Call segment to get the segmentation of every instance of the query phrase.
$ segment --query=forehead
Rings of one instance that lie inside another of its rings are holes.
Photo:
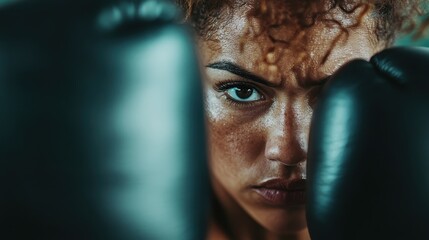
[[[204,56],[205,63],[223,60],[231,61],[275,83],[291,79],[302,81],[321,79],[330,74],[347,61],[353,58],[362,58],[367,59],[376,52],[376,47],[373,29],[375,25],[375,21],[371,16],[369,7],[363,6],[348,14],[339,8],[334,8],[325,15],[323,20],[318,20],[304,29],[293,22],[282,24],[267,24],[258,16],[250,15],[256,6],[247,4],[228,9],[231,13],[227,19],[223,19],[223,26],[217,29],[210,39],[202,42],[203,48],[205,49]]]

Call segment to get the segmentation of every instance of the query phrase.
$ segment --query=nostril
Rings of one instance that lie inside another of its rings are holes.
[[[289,163],[276,159],[268,159],[269,161],[273,161],[277,162],[294,172],[295,177],[296,177],[300,179],[307,179],[307,164],[306,159],[302,159],[301,161],[293,162],[294,163]]]
[[[306,154],[304,150],[299,146],[298,145],[292,146],[290,144],[286,144],[283,146],[273,146],[266,149],[266,153],[265,156],[267,160],[271,161],[275,161],[280,163],[285,166],[290,167],[296,167],[300,166],[305,162],[306,158]]]
[[[306,159],[303,157],[294,156],[288,157],[287,156],[282,158],[281,157],[277,158],[267,158],[267,160],[272,161],[278,162],[283,165],[287,167],[305,167],[306,163],[305,164]]]

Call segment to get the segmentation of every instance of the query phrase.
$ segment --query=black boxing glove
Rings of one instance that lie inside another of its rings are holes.
[[[310,235],[313,240],[392,239],[429,239],[429,173],[429,48],[419,48],[403,47],[385,50],[372,57],[370,61],[358,60],[351,61],[336,72],[323,90],[313,116],[310,134],[308,158],[308,197],[307,216]]]
[[[0,9],[0,101],[1,122],[0,129],[1,183],[0,210],[1,227],[0,239],[110,239],[114,240],[155,239],[202,239],[205,235],[205,215],[208,187],[205,153],[204,123],[198,64],[191,35],[187,28],[176,23],[177,11],[173,5],[165,1],[21,1]]]

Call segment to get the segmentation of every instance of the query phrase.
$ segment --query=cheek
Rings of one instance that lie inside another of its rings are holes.
[[[207,123],[210,151],[210,167],[213,174],[225,185],[233,185],[238,187],[240,184],[245,182],[250,178],[255,175],[254,171],[259,168],[260,160],[263,156],[265,140],[264,130],[257,117],[250,121],[243,122],[239,115],[233,111],[229,111],[227,106],[218,98],[208,95],[206,103]]]

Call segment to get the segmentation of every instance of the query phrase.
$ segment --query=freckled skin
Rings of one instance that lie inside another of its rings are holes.
[[[320,88],[320,82],[349,60],[356,58],[368,59],[382,48],[383,44],[374,42],[373,23],[370,14],[364,17],[360,25],[349,30],[349,36],[339,41],[323,64],[323,59],[331,44],[340,31],[336,28],[325,23],[319,23],[305,31],[300,43],[305,45],[305,57],[299,49],[286,48],[281,44],[270,41],[266,33],[252,38],[248,33],[249,28],[257,28],[258,20],[247,16],[249,6],[245,5],[232,10],[228,24],[213,34],[214,39],[200,40],[199,44],[202,54],[203,65],[207,66],[212,63],[227,60],[275,85],[274,87],[252,82],[227,71],[206,67],[204,85],[210,152],[210,165],[215,195],[220,205],[220,219],[213,219],[208,239],[309,239],[306,224],[304,206],[295,206],[275,207],[266,205],[251,188],[266,180],[274,178],[293,179],[305,178],[305,168],[308,134],[312,111],[312,100],[315,88]],[[236,104],[228,100],[231,96],[217,89],[216,84],[227,81],[250,83],[263,98],[248,104]],[[348,15],[334,10],[331,16],[346,23],[353,22],[357,15]],[[289,36],[294,26],[283,26],[282,31]]]

